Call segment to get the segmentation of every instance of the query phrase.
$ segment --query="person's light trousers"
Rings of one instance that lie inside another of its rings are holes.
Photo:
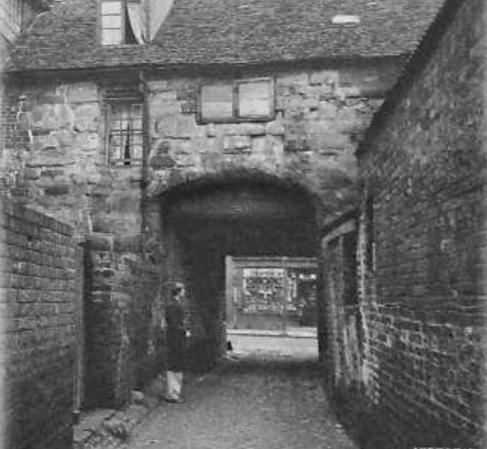
[[[181,392],[183,379],[183,373],[181,372],[167,371],[167,395],[168,399],[176,400],[180,399]]]

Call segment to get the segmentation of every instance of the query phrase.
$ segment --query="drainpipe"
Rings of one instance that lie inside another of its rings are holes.
[[[147,195],[148,177],[148,160],[150,153],[149,124],[149,104],[148,100],[149,92],[148,85],[142,68],[139,72],[139,89],[143,94],[142,130],[143,134],[143,143],[141,175],[141,236],[141,254],[144,261],[146,260],[146,250],[145,246],[146,234],[145,236],[147,223],[146,218]]]

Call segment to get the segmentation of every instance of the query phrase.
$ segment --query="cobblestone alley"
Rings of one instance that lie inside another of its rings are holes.
[[[313,355],[313,348],[303,339],[282,339],[282,347],[291,347],[286,343],[292,343],[291,351],[280,351],[275,341],[270,341],[269,350],[256,350],[259,342],[254,338],[245,338],[245,344],[251,351],[236,351],[237,357],[227,360],[213,373],[191,379],[185,391],[185,403],[176,405],[163,403],[138,428],[133,436],[123,447],[134,449],[275,449],[313,448],[354,449],[354,445],[328,411],[326,398],[321,387],[316,359]],[[236,340],[239,347],[243,338]]]

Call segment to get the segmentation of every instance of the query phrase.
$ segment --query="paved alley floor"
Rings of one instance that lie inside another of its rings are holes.
[[[356,449],[343,430],[333,419],[329,413],[327,401],[320,385],[319,373],[316,358],[312,349],[305,353],[299,343],[293,341],[294,347],[287,345],[284,339],[279,346],[274,340],[269,350],[255,351],[255,340],[239,342],[236,351],[213,372],[202,376],[191,376],[186,385],[183,404],[161,404],[136,430],[134,434],[122,447],[135,449]]]

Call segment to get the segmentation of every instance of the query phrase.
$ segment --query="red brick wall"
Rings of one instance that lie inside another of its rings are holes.
[[[382,122],[377,121],[359,158],[359,168],[363,184],[363,210],[359,237],[360,293],[364,315],[365,344],[364,348],[363,381],[366,404],[386,437],[384,447],[407,448],[418,446],[486,447],[482,429],[486,367],[483,340],[485,321],[485,229],[485,167],[483,95],[485,47],[482,0],[471,0],[462,4],[444,34],[431,34],[429,45],[440,39],[437,47],[422,70],[408,72],[413,81],[397,93],[396,101]],[[373,200],[373,260],[366,264],[367,248],[365,198]],[[449,2],[445,11],[453,11],[454,2]]]
[[[0,290],[2,359],[1,368],[4,380],[2,395],[5,400],[1,414],[7,428],[6,439],[1,446],[7,448],[54,448],[65,449],[71,446],[72,434],[73,360],[75,339],[74,300],[75,247],[71,228],[53,219],[5,200],[0,204],[1,286]]]

